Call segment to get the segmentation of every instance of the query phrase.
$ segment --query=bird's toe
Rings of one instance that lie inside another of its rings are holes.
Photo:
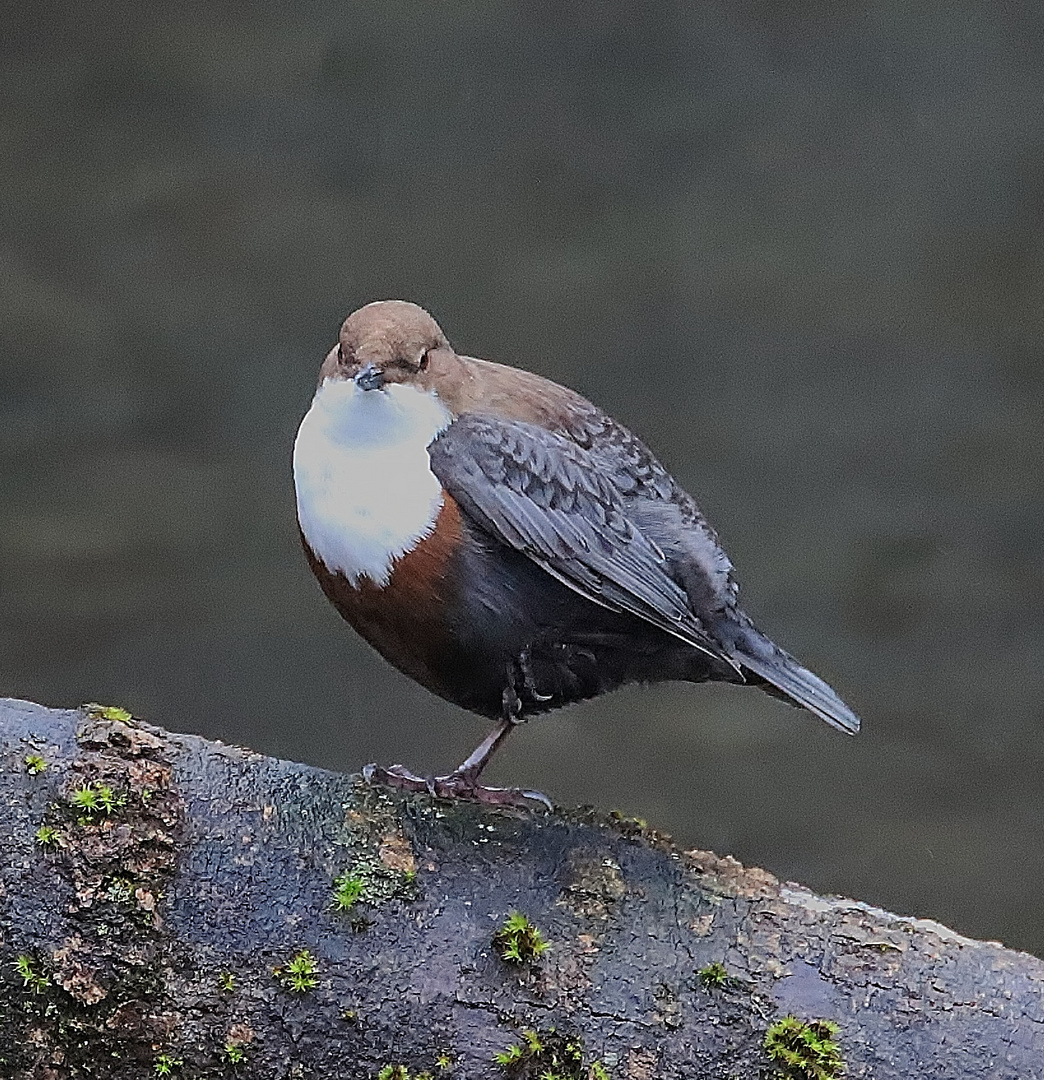
[[[471,801],[490,806],[511,806],[528,809],[540,808],[548,812],[553,811],[553,804],[547,796],[538,791],[515,788],[498,788],[479,785],[469,771],[459,771],[439,777],[421,777],[399,764],[386,767],[370,763],[362,769],[362,774],[367,783],[415,792],[424,792],[443,799],[457,799]]]
[[[411,791],[435,793],[433,787],[434,782],[433,778],[426,778],[416,775],[404,766],[398,764],[386,767],[371,763],[363,767],[362,776],[367,783]]]

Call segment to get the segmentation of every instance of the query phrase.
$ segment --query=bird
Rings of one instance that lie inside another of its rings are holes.
[[[551,806],[540,792],[480,785],[481,773],[510,732],[528,718],[635,683],[718,681],[756,686],[812,713],[843,733],[856,734],[861,720],[828,685],[757,629],[741,606],[731,563],[695,501],[637,436],[582,395],[529,371],[457,353],[431,314],[408,300],[370,302],[348,316],[320,369],[317,390],[295,438],[293,464],[299,531],[306,558],[325,595],[344,619],[392,665],[444,699],[496,723],[488,735],[458,768],[444,776],[418,776],[402,765],[365,767],[364,774],[373,783],[488,803]]]

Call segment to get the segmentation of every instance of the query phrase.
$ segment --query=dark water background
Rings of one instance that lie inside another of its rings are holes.
[[[154,721],[343,770],[376,758],[430,770],[450,767],[482,736],[483,724],[412,686],[358,642],[323,600],[297,548],[288,455],[320,361],[346,312],[371,298],[408,297],[429,306],[460,350],[527,366],[581,389],[643,434],[701,501],[738,567],[747,605],[767,630],[833,682],[866,721],[855,741],[754,691],[677,686],[629,691],[535,722],[512,738],[491,777],[642,816],[679,837],[807,882],[1044,954],[1044,7],[1003,2],[391,3],[310,3],[4,4],[0,39],[0,692],[56,704],[115,701]]]

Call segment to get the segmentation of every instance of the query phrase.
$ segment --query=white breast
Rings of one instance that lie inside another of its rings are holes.
[[[299,523],[309,546],[330,570],[346,575],[355,585],[364,576],[381,585],[388,581],[394,560],[410,550],[431,531],[442,505],[441,484],[431,471],[427,446],[453,419],[435,395],[410,386],[390,384],[382,390],[361,390],[349,379],[327,378],[321,385],[299,429],[294,448],[294,471]]]

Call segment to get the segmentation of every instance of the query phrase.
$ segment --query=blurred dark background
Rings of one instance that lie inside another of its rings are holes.
[[[153,721],[337,769],[397,760],[424,771],[449,768],[481,738],[485,726],[406,681],[357,640],[323,599],[298,551],[289,460],[293,435],[343,315],[369,299],[403,296],[429,306],[460,350],[526,366],[580,389],[640,432],[701,501],[737,566],[747,605],[766,630],[829,679],[865,719],[855,740],[753,691],[675,685],[629,691],[534,722],[510,740],[490,779],[536,786],[566,804],[595,802],[794,879],[1044,953],[1044,8],[1000,0],[674,3],[265,3],[41,3],[2,6],[0,38],[0,693],[66,706],[90,699],[123,704]]]

